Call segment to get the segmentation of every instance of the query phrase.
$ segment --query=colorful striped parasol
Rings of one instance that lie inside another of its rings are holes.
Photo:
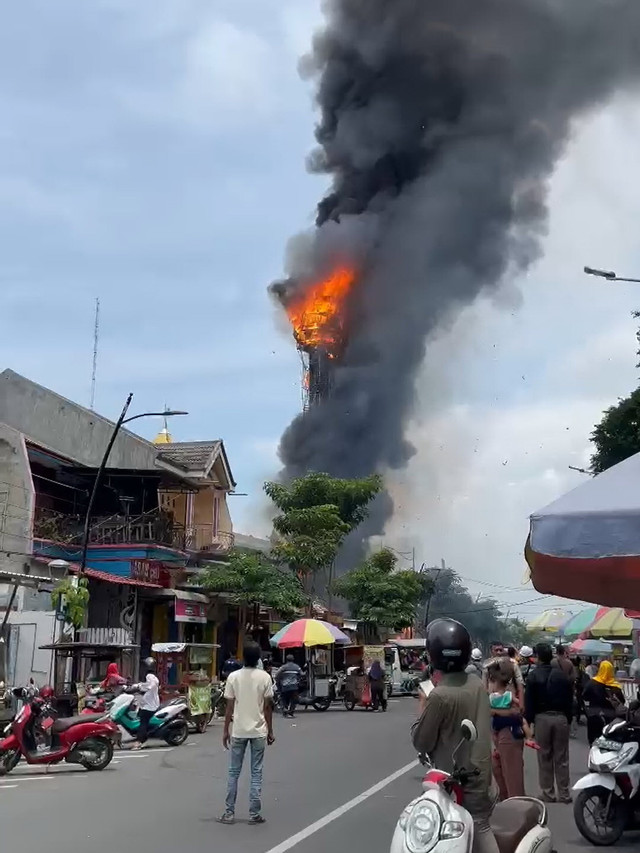
[[[561,609],[549,609],[542,613],[527,624],[528,631],[535,631],[553,633],[557,633],[562,626],[567,621],[571,614]]]
[[[624,608],[610,608],[606,613],[595,621],[588,631],[593,638],[626,638],[631,636],[633,625],[631,620],[625,616]]]
[[[270,641],[271,645],[281,648],[293,648],[305,646],[309,647],[321,645],[330,645],[335,643],[344,644],[351,644],[349,637],[332,624],[321,620],[305,618],[295,621],[285,626],[272,637]]]
[[[567,622],[562,627],[562,635],[568,637],[579,636],[589,629],[596,621],[599,618],[607,612],[608,608],[602,608],[597,605],[593,605],[578,612],[569,618]]]

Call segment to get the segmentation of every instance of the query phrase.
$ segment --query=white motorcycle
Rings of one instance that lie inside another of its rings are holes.
[[[161,705],[151,718],[148,725],[148,739],[161,739],[171,746],[179,746],[185,742],[188,736],[188,704],[184,698],[179,697]],[[134,709],[134,696],[129,692],[124,692],[113,701],[108,713],[111,719],[120,727],[121,735],[130,740],[135,740],[140,725],[140,721]]]
[[[473,847],[474,826],[472,817],[463,806],[464,788],[471,774],[456,765],[456,755],[465,742],[475,742],[478,736],[475,726],[469,719],[461,723],[462,738],[452,755],[454,768],[452,774],[433,768],[428,770],[423,781],[424,793],[409,804],[402,813],[396,826],[389,853],[468,853]],[[542,802],[533,798],[519,797],[509,799],[496,806],[491,817],[491,826],[501,853],[552,853],[551,834],[547,824],[547,810]]]
[[[577,795],[574,799],[574,818],[580,834],[595,846],[610,846],[616,843],[625,831],[640,828],[640,727],[623,720],[617,720],[606,726],[601,737],[595,740],[590,750],[588,763],[589,773],[579,780],[573,788]]]

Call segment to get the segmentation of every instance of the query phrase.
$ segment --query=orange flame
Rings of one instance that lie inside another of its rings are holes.
[[[335,356],[342,343],[345,321],[344,310],[346,298],[355,279],[355,271],[348,267],[342,266],[335,269],[327,278],[312,285],[292,299],[286,307],[287,314],[294,330],[294,336],[299,346],[304,349],[322,347],[326,349],[330,356]]]

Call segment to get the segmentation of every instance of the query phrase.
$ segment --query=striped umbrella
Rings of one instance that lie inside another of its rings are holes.
[[[562,627],[562,634],[568,637],[579,636],[590,628],[595,622],[599,618],[607,612],[608,608],[601,608],[597,605],[593,605],[582,610],[571,616],[568,620]]]
[[[549,609],[544,612],[527,624],[527,630],[540,632],[557,633],[570,616],[566,611],[559,609]]]
[[[344,644],[351,644],[349,637],[332,624],[321,620],[306,618],[297,620],[285,626],[272,637],[270,641],[271,645],[281,648],[293,648],[305,646],[309,647],[321,645],[330,645],[335,643]]]
[[[597,619],[591,627],[589,631],[592,637],[599,638],[605,637],[618,638],[626,638],[631,636],[633,625],[631,620],[626,617],[623,608],[611,608],[601,618]]]

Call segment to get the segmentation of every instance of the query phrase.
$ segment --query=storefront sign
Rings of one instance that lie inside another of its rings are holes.
[[[175,622],[190,623],[207,624],[207,605],[203,603],[187,601],[176,598],[175,603]]]
[[[131,578],[142,582],[156,584],[166,588],[171,587],[171,578],[170,573],[161,562],[148,560],[131,560]]]

